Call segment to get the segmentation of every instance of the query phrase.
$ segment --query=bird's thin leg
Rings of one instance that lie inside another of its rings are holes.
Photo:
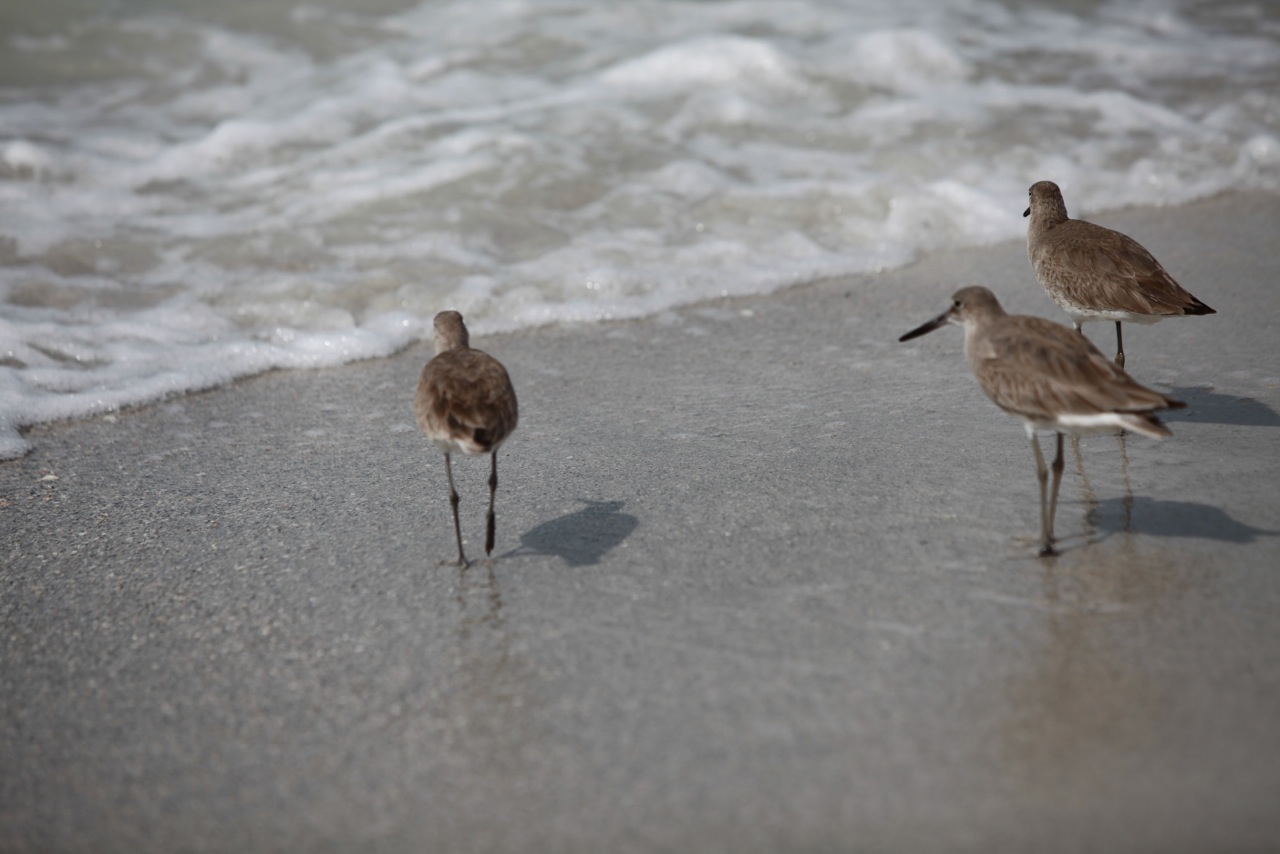
[[[1076,331],[1083,336],[1084,335],[1081,322],[1072,322]]]
[[[1041,543],[1040,556],[1055,555],[1053,547],[1051,524],[1048,512],[1047,492],[1048,482],[1048,472],[1037,437],[1032,429],[1028,428],[1029,435],[1036,461],[1040,493],[1041,525]]]
[[[494,508],[495,496],[498,480],[496,468],[496,450],[491,453],[491,474],[489,480],[490,494],[489,507],[487,517],[486,546],[486,556],[491,555],[495,540],[496,521]]]
[[[1124,353],[1121,326],[1121,321],[1115,321],[1117,344],[1117,353],[1115,359],[1116,364],[1123,368],[1125,365],[1125,357]]]
[[[467,565],[461,538],[458,508],[460,500],[455,488],[452,476],[450,454],[446,452],[444,456],[449,487],[455,534],[458,550],[458,565],[463,567]]]
[[[1056,455],[1052,465],[1053,480],[1048,513],[1049,531],[1049,539],[1051,544],[1054,539],[1053,527],[1056,514],[1056,508],[1061,480],[1064,468],[1063,434],[1059,432],[1056,436],[1057,442]]]

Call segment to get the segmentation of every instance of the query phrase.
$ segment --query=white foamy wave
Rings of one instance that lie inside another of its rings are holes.
[[[392,15],[339,13],[282,0],[197,12],[102,15],[86,0],[83,13],[19,22],[0,52],[0,459],[23,453],[22,426],[116,409],[274,368],[318,367],[387,354],[429,334],[431,316],[445,306],[461,310],[476,335],[548,323],[635,317],[719,295],[761,293],[816,278],[890,268],[938,248],[989,243],[1021,235],[1026,186],[1045,177],[1063,184],[1075,213],[1126,205],[1179,203],[1237,187],[1280,190],[1280,8],[1254,3],[1128,2],[1011,7],[997,0],[871,0],[850,5],[801,0],[512,3],[501,0],[434,2]]]
[[[966,80],[972,72],[970,64],[942,38],[915,28],[868,33],[853,40],[845,73],[867,86],[904,94],[921,93],[939,86],[950,86]]]

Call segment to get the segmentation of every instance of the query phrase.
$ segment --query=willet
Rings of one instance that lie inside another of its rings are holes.
[[[1145,247],[1125,234],[1082,220],[1070,219],[1059,187],[1051,181],[1040,181],[1029,187],[1030,205],[1023,215],[1031,217],[1028,232],[1028,253],[1038,280],[1050,297],[1070,316],[1078,332],[1087,321],[1115,321],[1117,344],[1116,364],[1125,365],[1121,326],[1122,322],[1152,324],[1168,317],[1217,313],[1179,285]]]
[[[1023,422],[1035,456],[1040,487],[1042,556],[1054,554],[1053,524],[1063,467],[1063,436],[1127,430],[1157,439],[1171,435],[1154,412],[1186,405],[1139,384],[1099,352],[1085,337],[1043,318],[1007,314],[991,291],[977,285],[956,292],[948,311],[900,337],[900,341],[910,340],[950,323],[963,326],[965,356],[981,388],[996,405]],[[1051,496],[1046,495],[1048,474],[1035,429],[1055,430],[1057,441]]]
[[[454,486],[451,469],[451,453],[458,452],[471,456],[491,455],[490,493],[485,545],[486,555],[492,554],[495,537],[494,500],[497,486],[496,457],[498,448],[517,426],[518,408],[516,395],[507,372],[501,363],[488,354],[469,346],[469,335],[461,315],[455,311],[442,311],[434,317],[435,357],[428,362],[421,373],[415,399],[415,414],[420,429],[443,452],[449,486],[459,565],[465,566],[467,562],[463,549],[458,513],[459,497]]]

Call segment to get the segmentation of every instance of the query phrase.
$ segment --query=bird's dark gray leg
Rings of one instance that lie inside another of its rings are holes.
[[[1117,342],[1117,353],[1115,359],[1116,364],[1122,368],[1125,366],[1125,357],[1124,353],[1121,327],[1122,325],[1120,321],[1115,322]]]
[[[455,534],[458,550],[458,565],[463,567],[467,565],[461,538],[458,508],[460,500],[455,488],[452,476],[450,454],[446,452],[444,456],[449,488]]]
[[[1057,442],[1056,455],[1052,465],[1053,479],[1048,515],[1049,532],[1048,539],[1051,545],[1054,539],[1054,523],[1060,485],[1064,468],[1063,434],[1059,432],[1056,436]]]
[[[487,517],[486,546],[486,556],[491,555],[495,540],[496,520],[494,508],[495,496],[498,480],[496,468],[496,450],[491,453],[491,474],[489,480],[490,494],[489,507]]]
[[[1051,524],[1048,511],[1047,490],[1048,486],[1048,470],[1045,463],[1038,439],[1034,432],[1029,428],[1030,439],[1036,461],[1040,493],[1041,525],[1041,543],[1040,556],[1046,556],[1055,554],[1053,546]]]

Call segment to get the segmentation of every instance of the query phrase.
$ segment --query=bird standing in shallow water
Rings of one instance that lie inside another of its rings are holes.
[[[1115,321],[1117,344],[1116,364],[1125,365],[1121,322],[1150,324],[1175,316],[1215,314],[1214,310],[1183,289],[1141,244],[1124,234],[1086,221],[1070,219],[1059,187],[1051,181],[1039,181],[1029,188],[1030,204],[1023,217],[1030,217],[1028,232],[1028,251],[1035,274],[1047,294],[1070,316],[1078,332],[1085,321]]]
[[[971,369],[984,393],[1004,411],[1022,420],[1034,452],[1040,488],[1041,530],[1040,555],[1055,555],[1053,524],[1063,467],[1063,434],[1079,435],[1127,430],[1158,439],[1172,435],[1154,413],[1159,410],[1184,407],[1183,403],[1140,385],[1104,356],[1083,336],[1043,318],[1007,314],[995,296],[985,287],[975,286],[956,291],[948,311],[900,337],[899,342],[913,339],[950,323],[964,327],[964,350]],[[1047,495],[1048,474],[1035,429],[1054,429],[1057,439],[1051,495]]]
[[[495,538],[494,500],[497,486],[496,455],[499,446],[515,430],[518,419],[518,405],[513,386],[503,365],[491,356],[469,346],[469,335],[461,315],[455,311],[443,311],[436,315],[434,322],[435,357],[428,362],[421,373],[415,398],[415,415],[420,429],[444,454],[460,566],[467,565],[462,543],[458,513],[459,497],[454,486],[451,469],[451,453],[458,452],[471,456],[491,455],[490,493],[486,532],[486,556],[491,554]]]

